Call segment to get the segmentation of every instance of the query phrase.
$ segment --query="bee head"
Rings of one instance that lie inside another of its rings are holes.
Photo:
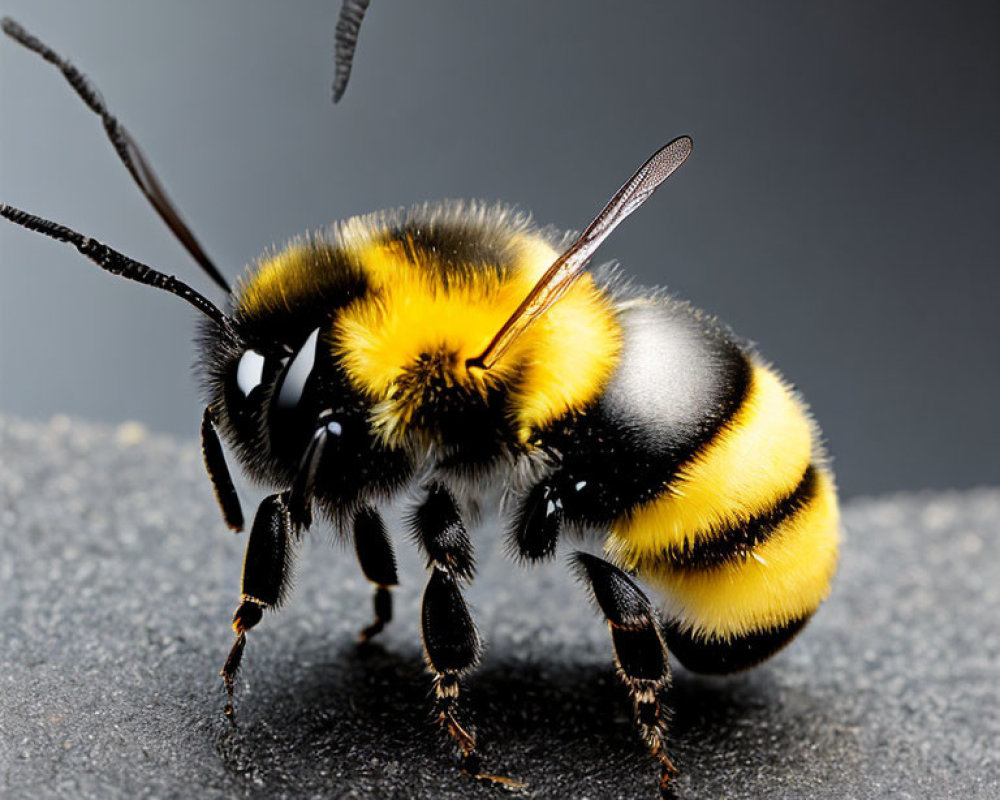
[[[205,327],[201,341],[206,354],[203,384],[224,436],[230,442],[244,468],[258,481],[292,485],[312,438],[322,427],[325,442],[320,467],[325,476],[319,483],[330,508],[349,509],[373,491],[377,492],[410,473],[406,455],[383,447],[372,434],[369,422],[371,403],[353,388],[335,361],[329,357],[329,328],[320,325],[292,340],[278,341],[263,339],[235,326],[231,332],[221,334]]]

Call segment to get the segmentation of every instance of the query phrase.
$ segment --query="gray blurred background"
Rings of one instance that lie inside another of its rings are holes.
[[[110,106],[138,140],[208,252],[231,277],[272,244],[352,214],[435,198],[480,198],[516,203],[544,224],[580,228],[650,151],[681,132],[694,135],[696,153],[655,198],[616,232],[601,252],[644,283],[666,285],[750,338],[805,393],[823,427],[846,496],[891,490],[1000,484],[1000,327],[995,310],[1000,291],[1000,60],[998,12],[994,2],[683,3],[679,2],[373,2],[362,33],[353,77],[341,105],[331,105],[332,38],[340,0],[174,2],[5,0],[2,9],[75,63],[98,85]],[[190,370],[194,313],[178,299],[102,275],[71,250],[3,223],[0,233],[0,410],[34,418],[65,412],[106,421],[140,420],[154,429],[194,436],[201,412]],[[6,39],[0,42],[0,197],[106,241],[219,297],[139,194],[91,115],[52,68]]]

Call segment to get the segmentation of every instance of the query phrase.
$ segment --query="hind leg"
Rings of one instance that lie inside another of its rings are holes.
[[[618,672],[632,699],[634,715],[641,737],[661,766],[660,789],[666,795],[677,772],[666,752],[666,715],[660,701],[661,694],[670,684],[670,672],[664,644],[654,610],[647,597],[629,576],[609,562],[589,554],[576,552],[574,559],[578,572],[591,589],[597,603],[609,624]]]

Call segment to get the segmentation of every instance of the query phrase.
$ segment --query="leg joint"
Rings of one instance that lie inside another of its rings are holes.
[[[429,566],[436,566],[463,580],[471,580],[475,570],[475,565],[471,543],[453,495],[443,484],[436,482],[429,486],[425,500],[416,509],[409,520],[417,540],[427,555]]]

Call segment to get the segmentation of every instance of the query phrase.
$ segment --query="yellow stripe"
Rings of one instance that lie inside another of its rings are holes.
[[[393,217],[384,213],[352,218],[338,225],[327,239],[301,240],[261,259],[240,282],[238,307],[245,313],[258,316],[290,309],[335,279],[344,268],[362,273],[371,294],[338,311],[333,338],[334,355],[341,357],[354,385],[373,401],[372,421],[383,437],[391,438],[403,432],[414,412],[413,403],[393,396],[398,378],[423,353],[445,353],[454,355],[454,380],[485,392],[485,384],[505,383],[518,375],[518,392],[511,397],[510,420],[522,441],[529,442],[534,431],[576,409],[581,409],[599,395],[615,367],[621,349],[620,330],[610,299],[585,273],[557,304],[531,327],[489,373],[470,375],[463,363],[480,353],[558,255],[546,239],[530,231],[516,215],[498,208],[446,206],[414,213],[426,216],[428,225],[462,224],[506,253],[511,268],[505,277],[471,264],[465,280],[443,283],[438,254],[412,241],[387,241],[385,235]]]
[[[491,271],[470,271],[468,280],[445,287],[431,261],[438,256],[401,243],[369,242],[355,251],[375,296],[344,309],[337,319],[335,331],[336,350],[356,386],[378,403],[373,421],[383,435],[397,435],[415,410],[393,394],[397,380],[421,353],[454,353],[456,383],[506,382],[520,371],[519,391],[511,398],[511,418],[523,442],[529,439],[532,431],[576,408],[581,408],[597,396],[612,372],[620,350],[619,327],[607,296],[596,287],[590,275],[584,275],[548,313],[523,335],[489,373],[466,372],[464,362],[480,353],[558,254],[539,236],[519,235],[512,239],[512,250],[517,254],[509,278],[501,280]]]
[[[323,242],[304,239],[292,242],[282,250],[261,257],[257,263],[237,281],[236,294],[238,299],[236,305],[241,312],[250,316],[263,316],[271,313],[290,310],[296,305],[321,290],[325,282],[338,279],[337,272],[342,268],[333,261],[335,251]]]
[[[817,473],[817,493],[810,504],[794,515],[745,560],[710,570],[685,570],[662,565],[640,576],[664,595],[666,615],[697,636],[727,638],[786,624],[814,611],[827,595],[836,565],[839,536],[839,515],[835,490],[829,473],[821,469]]]
[[[734,417],[691,462],[683,466],[674,480],[663,494],[615,523],[606,550],[617,562],[634,569],[643,556],[653,556],[666,548],[677,547],[742,523],[769,510],[778,501],[794,491],[813,455],[813,427],[804,406],[772,370],[755,364],[746,398]]]
[[[504,321],[507,307],[519,302],[518,286],[501,282],[494,273],[483,271],[475,274],[475,280],[446,288],[440,282],[432,253],[411,251],[400,243],[369,243],[356,254],[368,280],[372,295],[344,309],[336,321],[337,348],[355,385],[374,399],[383,399],[403,372],[422,353],[448,352],[456,354],[456,380],[466,380],[465,360],[474,356],[479,342],[487,342]],[[500,363],[497,372],[502,375],[506,364]]]
[[[580,410],[601,394],[617,364],[622,345],[621,329],[607,297],[594,286],[592,278],[588,274],[581,277],[562,299],[548,310],[535,324],[537,331],[529,330],[524,336],[526,347],[522,363],[523,375],[519,390],[512,400],[518,434],[522,442],[528,442],[534,431],[571,412]]]

